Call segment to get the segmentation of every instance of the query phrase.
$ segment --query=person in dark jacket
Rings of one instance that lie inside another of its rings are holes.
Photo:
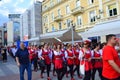
[[[25,69],[26,69],[28,76],[28,80],[32,80],[32,76],[31,63],[30,62],[28,49],[23,45],[25,44],[21,42],[20,47],[17,51],[15,56],[16,58],[17,66],[19,67],[20,75],[20,80],[24,80],[24,75]]]

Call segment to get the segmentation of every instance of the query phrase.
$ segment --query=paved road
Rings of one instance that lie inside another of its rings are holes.
[[[19,80],[19,71],[18,67],[17,67],[15,62],[14,59],[12,59],[8,54],[8,62],[4,63],[1,61],[0,62],[0,80]],[[45,78],[41,79],[39,76],[40,71],[34,72],[33,70],[32,75],[32,80],[43,80],[47,80],[46,74],[45,72],[44,77]],[[52,72],[50,73],[51,75],[51,79],[53,80],[57,80],[56,77],[52,76]],[[81,80],[83,79],[79,79],[75,73],[74,79],[75,77],[75,80]],[[70,80],[70,76],[69,78],[64,77],[64,79],[62,80]],[[96,79],[94,80],[99,80],[98,75],[97,73],[96,75]],[[27,80],[26,73],[25,74],[25,80]]]

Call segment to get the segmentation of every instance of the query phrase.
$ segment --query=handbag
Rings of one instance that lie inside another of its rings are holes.
[[[83,61],[80,61],[80,73],[83,75],[85,75],[85,60],[81,60]]]
[[[43,59],[39,60],[38,59],[38,63],[40,67],[45,67],[46,65],[45,64],[45,60],[41,60]]]

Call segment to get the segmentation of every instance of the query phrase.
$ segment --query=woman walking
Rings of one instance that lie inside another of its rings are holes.
[[[40,77],[43,78],[43,74],[46,66],[47,70],[47,80],[51,80],[50,77],[49,72],[50,74],[51,61],[50,56],[51,58],[51,53],[49,53],[48,46],[46,42],[44,45],[44,48],[42,49],[41,50],[38,54],[39,61],[40,60],[44,60],[45,62],[45,66],[41,66],[41,72]]]
[[[69,68],[69,71],[66,73],[70,73],[71,79],[72,80],[74,80],[73,75],[73,71],[74,63],[74,59],[75,57],[72,49],[72,45],[70,44],[67,45],[67,50],[65,52],[65,57],[67,60],[67,64]]]
[[[90,41],[86,40],[84,42],[84,46],[83,47],[80,51],[79,56],[80,62],[85,62],[85,76],[83,80],[90,80],[91,76],[92,65],[91,60],[92,54],[91,56],[91,51],[89,47],[90,45]]]

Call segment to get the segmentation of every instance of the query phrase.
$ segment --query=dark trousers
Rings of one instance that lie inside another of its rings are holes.
[[[3,57],[3,61],[7,61],[7,53],[3,53],[2,55]]]
[[[115,79],[108,79],[104,77],[103,78],[102,80],[120,80],[120,77]]]
[[[51,66],[51,64],[46,64],[47,76],[48,78],[49,76]],[[45,67],[41,67],[41,75],[44,73]]]
[[[68,65],[69,69],[68,74],[69,72],[72,79],[73,77],[73,69],[74,65]]]
[[[90,80],[91,76],[91,70],[87,71],[85,71],[85,76],[83,80]]]
[[[62,68],[60,69],[56,69],[57,76],[58,80],[62,80],[63,69]]]
[[[75,69],[73,70],[74,72],[77,71],[77,75],[80,76],[79,67],[79,65],[76,65]]]
[[[37,62],[37,58],[34,58],[30,61],[33,63],[34,69],[35,70],[39,69],[38,68]]]
[[[53,76],[55,72],[55,64],[53,64]]]
[[[24,80],[24,74],[26,68],[28,79],[28,80],[32,80],[32,76],[31,65],[30,63],[26,64],[21,64],[19,68],[20,74],[20,80]]]
[[[92,73],[92,80],[95,80],[95,74],[98,69],[100,79],[103,80],[102,77],[102,68],[93,68]]]
[[[67,72],[67,66],[63,66],[62,71],[61,80]]]

